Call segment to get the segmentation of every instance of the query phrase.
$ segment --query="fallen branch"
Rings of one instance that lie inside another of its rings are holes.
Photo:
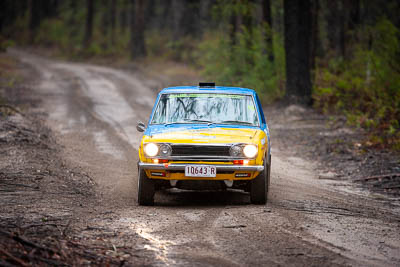
[[[392,174],[378,175],[366,177],[355,179],[352,181],[359,182],[365,182],[371,180],[391,179],[396,179],[394,178],[399,177],[400,179],[400,173],[390,173]]]
[[[37,227],[52,226],[58,228],[59,225],[51,223],[48,223],[44,224],[33,224],[25,225],[20,228],[23,230],[25,230],[32,227]]]
[[[0,229],[0,234],[2,234],[22,244],[23,245],[38,249],[39,249],[55,254],[57,254],[57,252],[50,248],[44,247],[40,245],[34,243],[26,239],[15,234],[12,234],[8,232],[1,230]]]
[[[61,232],[62,235],[65,236],[66,236],[66,232],[69,228],[71,223],[71,219],[69,219],[66,225],[62,231]]]
[[[22,112],[10,105],[6,104],[0,104],[0,109],[1,107],[10,109],[15,112],[25,117],[25,116]]]
[[[240,228],[244,228],[248,226],[244,225],[225,225],[227,226],[223,226],[223,228],[233,228],[231,229]]]
[[[6,256],[13,262],[18,264],[22,266],[30,266],[29,264],[18,258],[17,258],[8,252],[4,250],[1,247],[0,249],[0,254],[2,254]],[[4,266],[2,265],[4,264],[0,263],[1,266]]]

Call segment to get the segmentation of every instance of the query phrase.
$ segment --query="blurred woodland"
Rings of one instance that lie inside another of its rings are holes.
[[[349,124],[365,128],[369,133],[368,143],[372,146],[390,147],[400,150],[400,45],[399,41],[400,17],[400,2],[396,0],[241,0],[80,0],[1,0],[0,41],[3,50],[10,46],[38,46],[50,49],[67,58],[79,60],[96,57],[137,60],[143,59],[185,62],[200,70],[204,78],[218,84],[255,88],[266,104],[281,99],[289,103],[301,103],[310,105],[324,113],[344,115]]]

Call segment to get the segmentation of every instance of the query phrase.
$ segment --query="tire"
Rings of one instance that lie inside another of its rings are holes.
[[[150,206],[154,205],[155,185],[153,180],[147,177],[147,176],[144,170],[139,168],[138,174],[138,203],[139,205]]]
[[[251,181],[250,195],[251,203],[254,204],[258,204],[262,205],[266,204],[268,195],[270,180],[270,175],[271,157],[269,157],[269,159],[268,164],[265,159],[264,168],[264,169],[256,178]]]

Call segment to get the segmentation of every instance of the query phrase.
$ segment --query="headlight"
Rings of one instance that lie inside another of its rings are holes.
[[[257,154],[258,151],[257,146],[253,145],[247,145],[243,148],[243,152],[246,157],[250,158],[254,158]]]
[[[241,155],[242,151],[242,150],[241,146],[237,145],[234,145],[230,147],[230,156],[235,157],[237,157]]]
[[[159,147],[155,144],[153,143],[149,143],[145,145],[144,150],[145,154],[150,157],[153,157],[157,155],[159,151]]]
[[[160,147],[160,155],[166,157],[170,156],[172,152],[172,149],[170,145],[168,144],[162,144]]]

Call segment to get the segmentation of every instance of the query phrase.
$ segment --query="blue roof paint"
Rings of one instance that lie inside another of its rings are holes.
[[[187,86],[178,86],[174,87],[171,87],[165,88],[160,91],[160,94],[167,93],[222,93],[239,94],[254,95],[255,93],[256,92],[252,89],[237,87],[229,87],[221,86],[209,87]]]

